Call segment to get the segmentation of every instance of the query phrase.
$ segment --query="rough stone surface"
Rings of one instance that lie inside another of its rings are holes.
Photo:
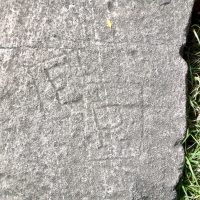
[[[38,199],[67,200],[129,200],[152,199],[166,200],[176,198],[176,193],[174,188],[182,171],[183,161],[183,150],[180,144],[185,132],[185,75],[187,71],[187,65],[181,57],[179,52],[186,39],[186,30],[193,4],[193,0],[158,0],[115,0],[111,1],[99,0],[5,0],[0,0],[0,61],[1,65],[0,74],[0,199],[17,200],[34,200]],[[112,22],[112,29],[107,26],[107,17]]]

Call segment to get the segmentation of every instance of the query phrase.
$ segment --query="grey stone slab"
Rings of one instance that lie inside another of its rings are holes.
[[[186,30],[193,4],[193,0],[173,0],[169,1],[137,0],[132,1],[118,0],[107,1],[97,0],[67,0],[54,1],[50,0],[29,1],[17,0],[0,1],[0,61],[1,65],[0,76],[0,199],[35,199],[98,200],[107,199],[111,200],[172,199],[176,197],[175,187],[183,168],[183,150],[180,143],[185,133],[185,75],[187,71],[187,65],[181,57],[179,52],[186,39]],[[107,17],[111,20],[112,28],[107,27]]]

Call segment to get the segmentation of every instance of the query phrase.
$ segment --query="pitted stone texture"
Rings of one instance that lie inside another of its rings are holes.
[[[167,3],[166,1],[140,0],[129,1],[121,0],[106,1],[98,0],[93,1],[89,0],[61,0],[57,1],[43,0],[34,1],[12,0],[0,1],[0,60],[1,64],[0,81],[0,199],[34,199],[99,200],[106,199],[113,200],[172,199],[176,198],[175,186],[181,173],[183,164],[183,151],[180,142],[185,132],[185,77],[187,66],[179,54],[180,47],[185,43],[186,35],[186,28],[192,8],[193,1],[178,0]],[[112,23],[112,28],[108,27],[106,23],[108,17]]]

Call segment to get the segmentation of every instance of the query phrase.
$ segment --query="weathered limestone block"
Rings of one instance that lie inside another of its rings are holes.
[[[19,200],[51,199],[82,200],[129,200],[152,199],[167,200],[176,198],[175,187],[181,173],[183,165],[183,150],[180,143],[185,133],[185,75],[187,71],[187,65],[181,57],[179,52],[186,39],[186,29],[192,8],[193,0],[179,0],[173,1],[157,0],[108,0],[28,0],[0,0],[0,110],[0,199]],[[111,28],[107,26],[107,18],[112,24]]]

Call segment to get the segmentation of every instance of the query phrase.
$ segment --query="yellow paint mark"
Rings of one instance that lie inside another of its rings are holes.
[[[107,18],[107,25],[110,29],[112,26],[112,24],[109,18]]]

